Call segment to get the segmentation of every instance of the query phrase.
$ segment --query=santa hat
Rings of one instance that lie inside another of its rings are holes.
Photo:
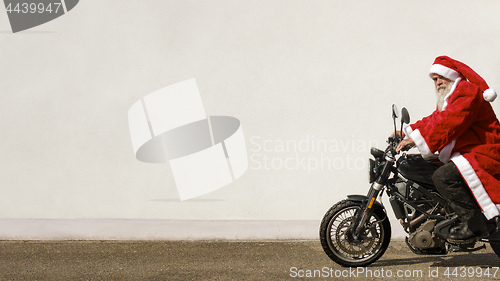
[[[469,81],[473,83],[478,86],[481,91],[483,92],[483,96],[486,101],[491,102],[495,100],[497,96],[496,90],[488,88],[489,87],[482,77],[478,75],[475,71],[465,64],[446,56],[440,56],[435,59],[434,63],[431,67],[430,74],[437,74],[454,81],[461,76],[465,77]]]

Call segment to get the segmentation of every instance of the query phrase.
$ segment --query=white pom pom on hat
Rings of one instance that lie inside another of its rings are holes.
[[[492,102],[496,99],[497,95],[496,91],[488,86],[484,79],[468,66],[463,63],[446,56],[440,56],[435,59],[434,63],[431,67],[430,74],[434,73],[454,81],[461,75],[471,82],[478,86],[483,93],[483,97],[487,102]]]
[[[490,89],[485,90],[483,93],[483,97],[486,101],[491,102],[492,102],[496,99],[497,95],[496,91],[495,90],[490,88]]]

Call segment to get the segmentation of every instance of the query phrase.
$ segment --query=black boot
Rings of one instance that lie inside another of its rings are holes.
[[[450,231],[450,235],[448,237],[449,241],[451,242],[468,243],[473,242],[474,234],[469,228],[467,223],[460,223],[460,225],[451,229]]]

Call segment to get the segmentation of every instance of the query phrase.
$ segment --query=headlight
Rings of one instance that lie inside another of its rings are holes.
[[[376,176],[375,170],[376,164],[375,160],[371,159],[369,159],[369,183],[375,182]]]

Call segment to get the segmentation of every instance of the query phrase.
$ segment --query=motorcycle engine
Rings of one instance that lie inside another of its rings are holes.
[[[443,247],[445,241],[442,239],[434,235],[433,231],[436,224],[436,220],[427,220],[418,227],[414,232],[410,233],[409,238],[409,242],[416,248],[421,249],[439,248]]]

